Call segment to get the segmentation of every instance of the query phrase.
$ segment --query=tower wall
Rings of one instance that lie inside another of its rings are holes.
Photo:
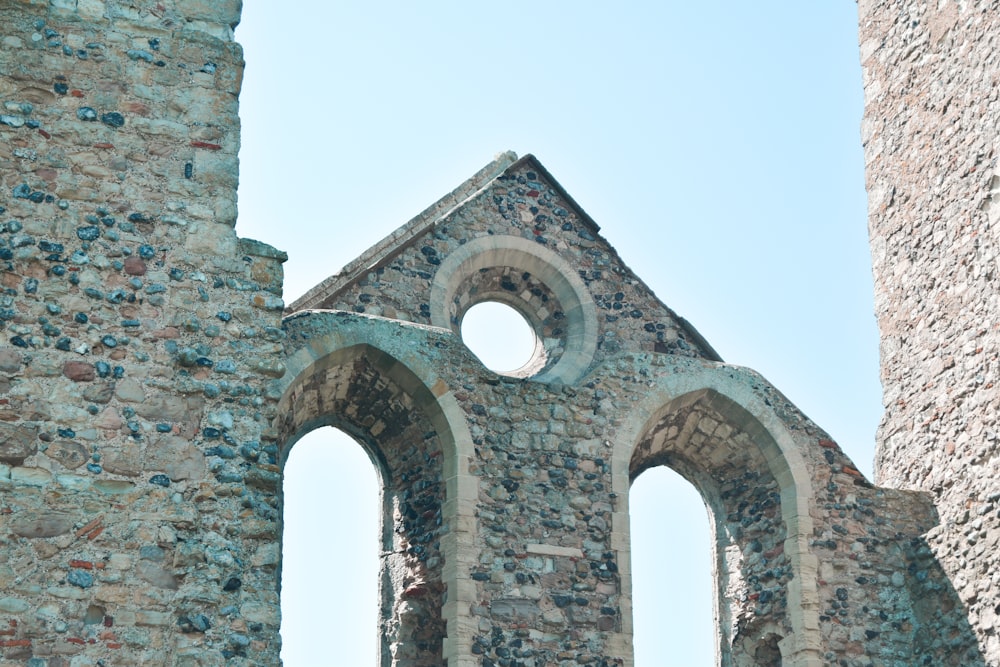
[[[993,629],[997,616],[997,572],[1000,567],[1000,514],[1000,466],[998,432],[1000,312],[998,261],[1000,257],[1000,173],[997,166],[1000,119],[1000,5],[996,2],[876,2],[860,2],[860,38],[866,102],[863,125],[877,317],[881,333],[881,368],[885,413],[878,431],[876,483],[933,493],[942,523],[928,535],[929,545],[953,583],[989,664],[1000,662],[1000,643]]]
[[[237,100],[243,69],[242,49],[231,39],[241,6],[237,0],[195,1],[8,0],[0,9],[0,664],[41,665],[277,664],[279,647],[276,578],[278,555],[277,467],[259,437],[273,410],[264,383],[281,373],[281,253],[259,243],[238,239],[235,233],[238,136]]]

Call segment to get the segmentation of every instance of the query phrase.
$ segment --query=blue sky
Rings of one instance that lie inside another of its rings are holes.
[[[464,180],[502,150],[534,154],[597,222],[623,258],[666,304],[693,323],[727,361],[757,369],[836,439],[863,472],[870,475],[875,430],[881,411],[860,134],[862,95],[854,2],[834,1],[737,3],[456,3],[281,3],[247,0],[237,37],[246,50],[238,233],[286,249],[286,301],[291,301]],[[290,464],[321,473],[317,481],[288,472],[289,527],[328,540],[314,543],[286,532],[286,569],[304,575],[304,594],[285,579],[285,665],[373,665],[374,610],[325,599],[374,601],[375,579],[355,574],[357,566],[328,564],[353,549],[335,536],[365,530],[372,517],[350,527],[358,502],[314,495],[295,502],[291,487],[331,493],[329,481],[362,476],[344,473],[361,448],[322,437],[308,459],[304,439]],[[671,588],[636,599],[637,666],[659,667],[665,644],[679,667],[713,664],[707,525],[696,494],[675,482],[639,479],[633,493],[633,531],[652,538],[647,575],[636,561],[636,577],[696,582],[694,590]],[[323,565],[289,560],[299,544],[303,553],[320,553]],[[336,659],[330,657],[331,636],[346,629]],[[324,639],[318,648],[308,648],[294,630]],[[702,525],[703,536],[677,537],[687,524]],[[347,652],[360,638],[370,642],[358,658]],[[349,498],[376,493],[352,486],[342,490]],[[375,532],[371,526],[371,553],[360,557],[374,568]],[[691,630],[670,617],[676,614],[697,621]],[[332,580],[332,592],[318,593],[319,580]]]

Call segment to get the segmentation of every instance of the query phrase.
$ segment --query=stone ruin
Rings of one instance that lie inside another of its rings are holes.
[[[331,424],[352,435],[376,460],[383,496],[380,666],[588,667],[632,664],[628,503],[630,482],[650,466],[668,465],[698,488],[713,518],[719,663],[724,666],[1000,665],[998,392],[997,149],[1000,16],[996,2],[859,3],[866,100],[863,128],[886,413],[879,433],[875,482],[867,480],[829,437],[756,372],[724,363],[706,341],[629,270],[592,221],[533,156],[502,155],[448,195],[287,308],[281,297],[283,252],[235,234],[239,97],[243,59],[231,31],[239,20],[239,0],[8,0],[0,3],[0,558],[0,666],[279,665],[282,465],[297,438]],[[509,305],[526,318],[538,340],[530,363],[509,375],[487,371],[463,344],[458,330],[469,307],[487,301]]]

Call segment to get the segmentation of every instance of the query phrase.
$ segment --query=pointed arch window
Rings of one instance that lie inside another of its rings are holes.
[[[715,590],[712,562],[712,535],[704,501],[695,487],[667,466],[657,466],[644,471],[632,484],[629,496],[633,593],[633,632],[636,667],[656,667],[660,665],[707,666],[716,664],[716,625],[713,601]]]
[[[377,643],[380,501],[379,481],[375,467],[364,449],[350,436],[332,427],[324,427],[310,432],[293,446],[284,468],[281,598],[282,620],[282,660],[285,665],[323,664],[328,659],[333,645],[342,664],[376,664]]]

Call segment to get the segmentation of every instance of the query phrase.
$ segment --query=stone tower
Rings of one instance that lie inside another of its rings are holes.
[[[274,573],[279,555],[276,452],[260,436],[275,414],[267,383],[282,374],[282,252],[235,235],[239,120],[237,111],[244,59],[231,31],[241,17],[239,0],[201,1],[4,0],[0,7],[0,482],[0,664],[31,666],[213,664],[253,653],[256,664],[277,664],[279,612]],[[204,638],[214,632],[225,633],[207,663]]]
[[[997,636],[1000,558],[1000,386],[1000,266],[1000,172],[998,168],[1000,125],[1000,4],[993,2],[888,3],[863,0],[860,4],[860,37],[866,104],[862,135],[865,149],[877,315],[881,334],[881,366],[885,412],[878,434],[875,480],[881,485],[926,491],[934,499],[941,523],[926,536],[931,550],[940,561],[963,606],[988,665],[1000,664],[1000,640]],[[942,637],[935,653],[948,654],[947,638]],[[936,657],[927,664],[943,664]]]
[[[651,466],[668,465],[697,487],[712,515],[720,665],[997,665],[992,572],[997,516],[991,483],[996,375],[993,217],[995,92],[988,44],[995,36],[995,8],[944,4],[931,15],[908,15],[897,6],[861,6],[868,107],[866,130],[887,406],[875,486],[863,477],[835,443],[759,374],[724,363],[705,340],[631,272],[591,219],[534,157],[505,154],[287,309],[281,298],[283,252],[234,234],[242,54],[232,39],[240,2],[192,0],[8,0],[0,4],[0,558],[0,667],[278,665],[283,464],[298,438],[330,423],[352,435],[372,455],[382,483],[380,667],[589,667],[631,664],[630,482]],[[487,300],[517,309],[536,333],[534,357],[520,370],[501,375],[483,368],[457,335],[467,310]]]

